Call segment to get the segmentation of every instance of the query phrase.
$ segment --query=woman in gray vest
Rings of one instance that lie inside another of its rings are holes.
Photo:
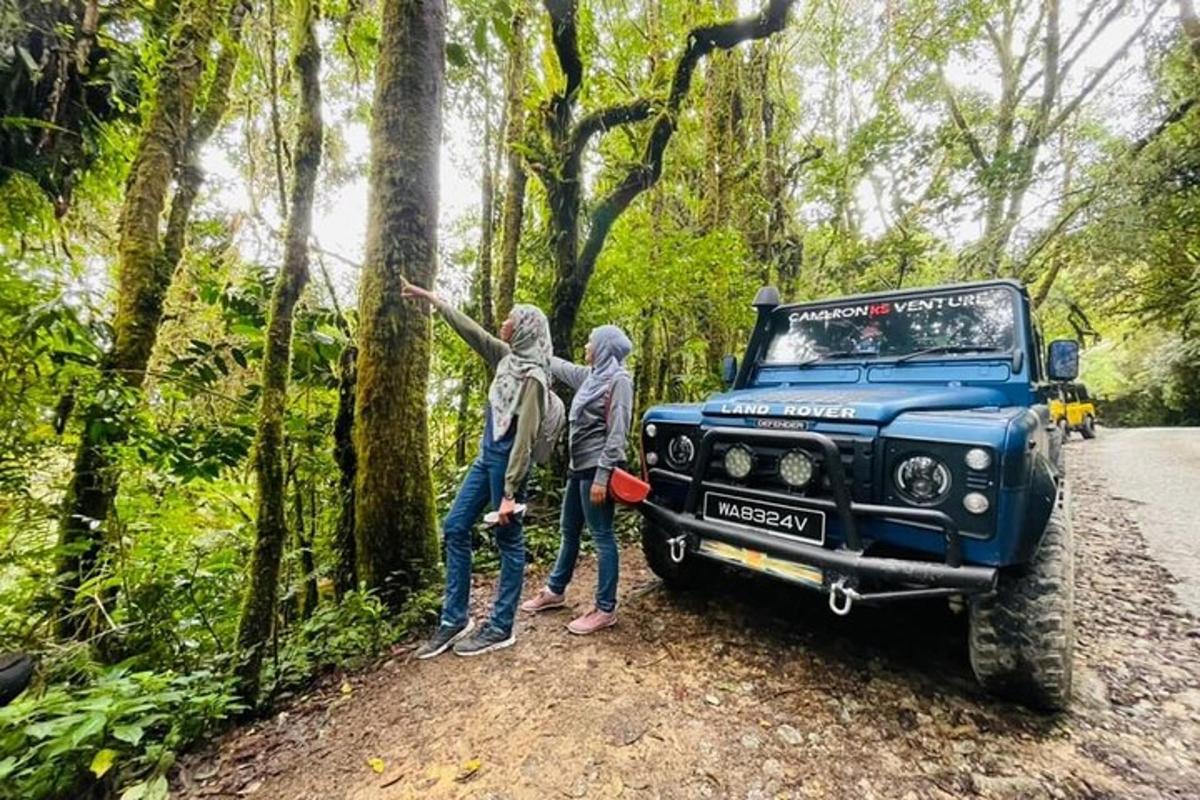
[[[568,631],[584,636],[615,624],[619,570],[619,556],[613,528],[615,507],[607,486],[613,469],[624,462],[633,404],[633,383],[624,363],[632,350],[632,343],[620,328],[608,324],[593,330],[585,349],[585,367],[555,357],[550,360],[553,376],[576,391],[569,413],[570,472],[564,496],[560,522],[562,538],[556,563],[544,589],[520,607],[530,613],[565,606],[565,590],[573,575],[585,521],[598,553],[598,581],[594,609],[568,624]]]

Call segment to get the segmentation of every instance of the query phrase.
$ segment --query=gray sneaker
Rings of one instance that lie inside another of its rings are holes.
[[[461,656],[475,656],[512,646],[515,642],[515,633],[503,633],[489,625],[485,624],[478,632],[454,645],[455,654]]]
[[[457,642],[472,633],[475,629],[475,622],[469,618],[464,625],[458,627],[446,625],[440,625],[433,635],[417,651],[415,657],[420,660],[429,659],[437,656],[449,649]]]

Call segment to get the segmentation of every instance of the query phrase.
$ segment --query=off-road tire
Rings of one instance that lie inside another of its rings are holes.
[[[1068,492],[1065,486],[1060,491],[1060,501],[1051,516],[1041,543],[1031,563],[1011,572],[1002,572],[996,592],[972,600],[970,604],[969,652],[971,665],[978,680],[990,692],[1041,711],[1061,711],[1067,707],[1071,696],[1074,641],[1074,551]]]
[[[658,576],[668,588],[676,590],[690,590],[702,588],[709,584],[716,571],[716,565],[701,556],[690,554],[678,563],[672,561],[667,540],[671,538],[670,534],[648,519],[642,519],[642,549],[648,565],[654,574]]]
[[[1093,439],[1096,437],[1095,422],[1093,415],[1087,415],[1084,420],[1080,432],[1084,439]]]

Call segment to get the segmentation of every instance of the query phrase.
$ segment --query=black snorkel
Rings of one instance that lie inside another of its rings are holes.
[[[758,291],[752,305],[757,311],[756,322],[746,350],[745,356],[738,370],[731,389],[737,390],[745,387],[749,380],[752,371],[758,364],[764,355],[763,350],[769,341],[771,328],[771,316],[780,304],[780,293],[774,286],[765,286]]]

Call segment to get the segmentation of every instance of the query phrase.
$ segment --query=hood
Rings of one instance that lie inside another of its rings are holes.
[[[715,395],[702,405],[705,416],[746,417],[777,417],[835,421],[887,424],[900,414],[908,411],[955,410],[1005,406],[1010,403],[1002,391],[993,387],[914,384],[814,386],[800,386],[751,389]]]

